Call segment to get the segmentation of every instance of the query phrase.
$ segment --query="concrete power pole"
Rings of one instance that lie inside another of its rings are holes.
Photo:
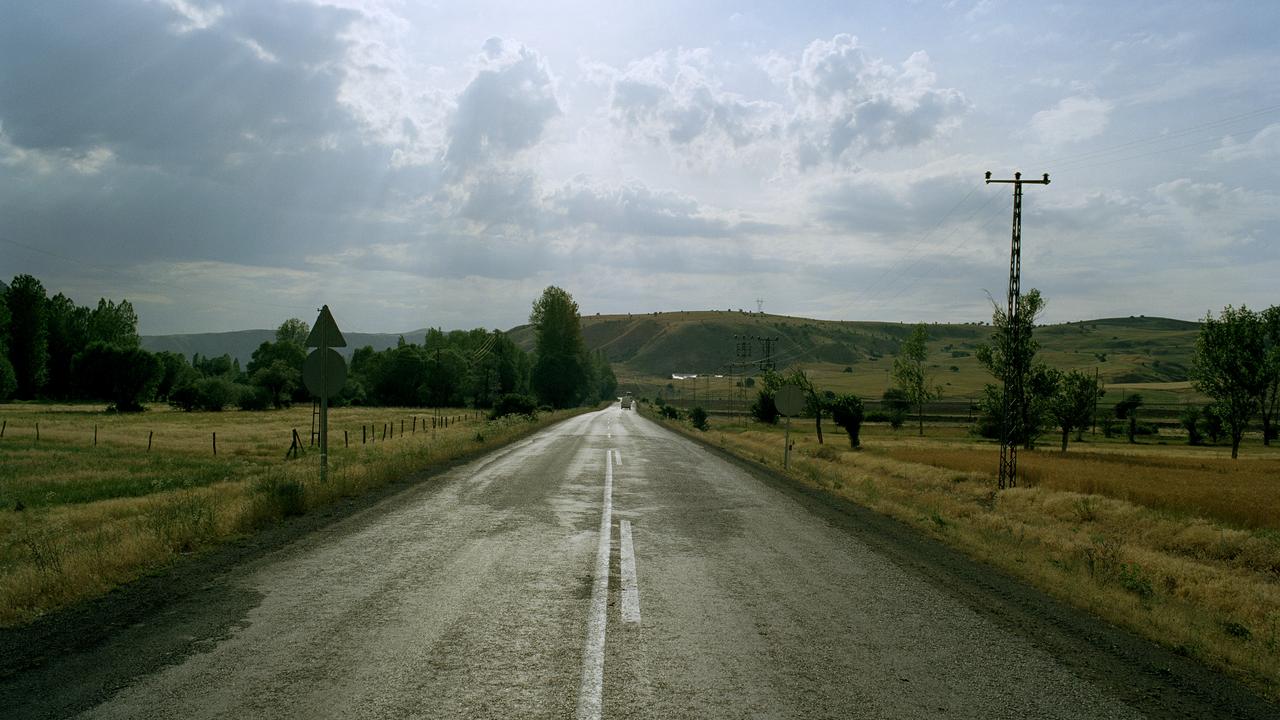
[[[1015,351],[1015,357],[1006,357],[1006,369],[1004,381],[1003,414],[1001,426],[1001,452],[998,488],[1016,487],[1017,457],[1017,439],[1013,430],[1013,419],[1015,415],[1021,419],[1026,410],[1025,384],[1028,368],[1022,366],[1022,358],[1016,356],[1019,345],[1020,319],[1020,260],[1022,184],[1050,184],[1049,175],[1045,172],[1041,180],[1022,180],[1020,172],[1016,172],[1013,180],[993,180],[989,170],[985,175],[986,184],[1001,183],[1014,184],[1014,195],[1007,317],[1011,334],[1010,345]]]

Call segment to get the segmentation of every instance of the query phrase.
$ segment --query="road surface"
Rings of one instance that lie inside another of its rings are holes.
[[[579,416],[382,501],[221,574],[170,613],[126,629],[99,647],[48,663],[39,681],[8,678],[7,709],[19,717],[170,718],[1126,718],[1171,715],[1201,716],[1215,699],[1182,699],[1136,667],[1118,678],[1114,656],[1094,662],[1051,621],[1006,620],[985,608],[980,589],[962,592],[870,535],[860,522],[618,407]]]

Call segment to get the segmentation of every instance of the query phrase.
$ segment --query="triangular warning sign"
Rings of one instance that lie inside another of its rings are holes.
[[[305,342],[305,347],[346,347],[347,343],[337,326],[327,304],[321,308],[317,319]]]

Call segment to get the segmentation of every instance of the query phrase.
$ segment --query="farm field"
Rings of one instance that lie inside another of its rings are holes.
[[[319,480],[319,450],[310,444],[311,406],[264,412],[185,413],[161,408],[138,414],[106,414],[98,406],[11,404],[0,408],[0,626],[19,625],[47,612],[105,592],[115,586],[215,544],[476,451],[494,448],[575,412],[542,413],[536,421],[512,419],[490,422],[474,410],[409,408],[335,408],[330,413],[330,471],[327,483]],[[286,460],[296,430],[303,447]]]
[[[1053,443],[1018,455],[1024,477],[1018,488],[995,490],[998,445],[972,439],[962,427],[927,427],[923,438],[906,429],[895,432],[882,425],[864,425],[861,451],[852,450],[843,431],[824,422],[826,444],[818,445],[811,420],[792,422],[793,448],[788,478],[886,514],[1085,610],[1241,678],[1274,699],[1280,698],[1280,448],[1265,448],[1257,437],[1246,440],[1239,460],[1231,461],[1228,448],[1148,443],[1137,445],[1090,436],[1062,455]],[[726,418],[713,418],[710,430],[702,434],[677,421],[666,424],[776,472],[782,472],[783,429]]]

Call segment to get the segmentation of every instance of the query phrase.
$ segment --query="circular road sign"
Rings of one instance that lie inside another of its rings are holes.
[[[347,371],[345,362],[338,352],[330,348],[323,348],[311,352],[304,361],[303,374],[304,383],[308,390],[318,397],[329,398],[339,393],[345,383]]]
[[[775,406],[781,414],[790,417],[798,416],[804,407],[804,392],[796,385],[782,385],[775,394]]]

